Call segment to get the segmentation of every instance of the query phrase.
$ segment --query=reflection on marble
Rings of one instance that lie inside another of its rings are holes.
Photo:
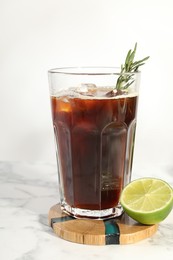
[[[71,259],[77,260],[82,258],[87,260],[94,259],[114,259],[118,257],[132,259],[153,259],[154,257],[158,259],[172,259],[173,253],[173,212],[159,225],[159,229],[154,236],[132,245],[127,245],[91,246],[76,244],[62,240],[56,236],[48,225],[47,220],[47,214],[50,207],[59,201],[58,190],[58,180],[56,170],[56,165],[43,163],[0,162],[0,167],[0,255],[0,260],[38,260]],[[173,166],[165,165],[158,166],[152,165],[140,167],[140,173],[138,172],[139,167],[136,165],[134,170],[133,179],[145,176],[152,176],[161,178],[167,181],[173,186]]]

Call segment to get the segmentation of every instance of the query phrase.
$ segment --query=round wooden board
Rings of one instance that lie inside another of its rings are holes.
[[[50,208],[49,213],[49,224],[53,229],[56,234],[63,239],[73,242],[91,245],[98,245],[121,244],[129,244],[134,243],[152,236],[157,230],[158,225],[151,225],[149,226],[140,224],[132,219],[124,213],[121,217],[117,218],[113,218],[105,220],[79,219],[77,219],[62,212],[61,208],[59,204],[57,204]]]

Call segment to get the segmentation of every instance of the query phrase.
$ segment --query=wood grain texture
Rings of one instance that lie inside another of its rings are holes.
[[[48,217],[49,221],[49,225],[52,227],[54,232],[61,238],[72,242],[85,244],[92,245],[98,245],[121,244],[128,244],[135,243],[146,238],[150,237],[157,231],[158,225],[153,225],[149,226],[140,224],[132,219],[124,213],[120,218],[114,218],[106,220],[79,219],[74,218],[61,211],[60,205],[58,204],[50,208]]]

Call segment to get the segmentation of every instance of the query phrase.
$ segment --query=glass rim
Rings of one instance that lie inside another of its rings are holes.
[[[90,75],[94,76],[101,75],[135,75],[140,74],[140,71],[132,72],[126,72],[122,73],[120,72],[121,68],[122,67],[102,66],[83,66],[81,67],[62,67],[50,69],[49,68],[48,73],[52,74],[56,74],[73,75]],[[95,72],[90,72],[86,70],[95,70]],[[101,70],[105,70],[105,73],[104,71],[102,72]],[[119,69],[119,73],[118,71]],[[100,73],[99,71],[100,70]]]

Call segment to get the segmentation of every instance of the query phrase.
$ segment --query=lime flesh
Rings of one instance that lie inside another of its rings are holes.
[[[140,223],[149,225],[158,223],[165,219],[171,211],[173,207],[173,189],[169,184],[162,180],[154,178],[142,178],[131,182],[124,188],[121,195],[120,202],[125,212],[132,218]]]

